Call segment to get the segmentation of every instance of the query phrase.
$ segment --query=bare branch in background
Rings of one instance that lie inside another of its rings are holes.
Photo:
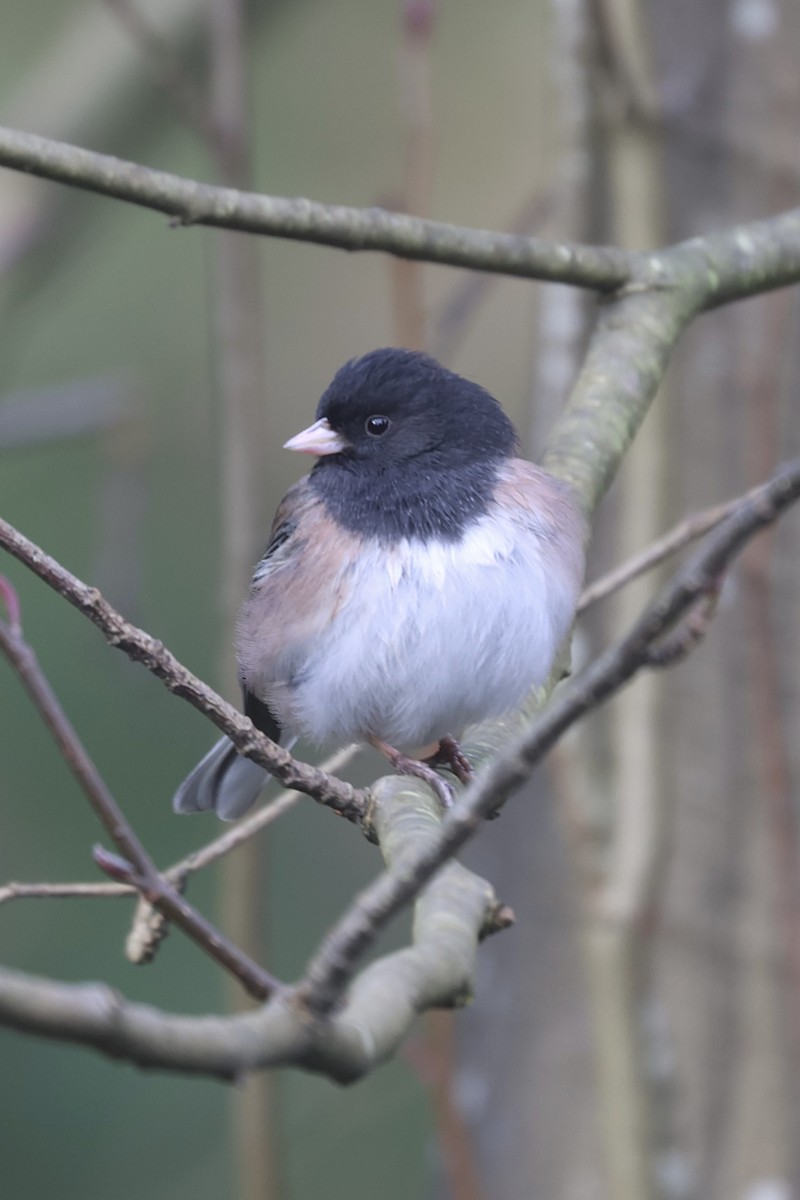
[[[491,290],[499,282],[491,272],[467,276],[456,284],[434,318],[430,353],[446,362],[451,360],[481,305],[485,302]],[[511,235],[530,236],[548,221],[557,205],[558,188],[549,188],[543,192],[538,190],[524,202],[507,226],[507,230]]]
[[[165,213],[182,225],[199,224],[332,246],[353,251],[382,251],[413,259],[512,276],[566,283],[603,292],[631,289],[634,293],[674,289],[692,296],[694,311],[700,311],[800,280],[800,208],[658,251],[631,252],[612,247],[562,243],[459,226],[381,210],[322,204],[305,198],[289,199],[209,185],[60,142],[0,126],[0,165]]]
[[[114,14],[131,37],[133,43],[141,49],[144,60],[152,70],[158,83],[187,127],[194,130],[207,145],[212,145],[218,134],[199,87],[192,79],[179,56],[175,53],[172,44],[157,31],[139,5],[131,0],[104,0],[105,4]]]
[[[230,652],[244,583],[252,570],[252,548],[263,542],[267,486],[262,453],[273,432],[264,347],[268,331],[262,280],[262,261],[250,240],[221,229],[212,236],[211,338],[214,347],[215,383],[220,418],[221,512],[222,526],[219,550],[220,660],[219,676],[233,695],[239,686]],[[248,44],[254,32],[254,7],[243,0],[212,0],[208,6],[209,106],[215,133],[207,145],[218,182],[229,187],[252,188],[253,155]],[[230,1116],[240,1200],[270,1200],[279,1196],[278,1083],[264,1073],[251,1079],[230,1098]],[[252,956],[269,956],[271,917],[263,898],[268,894],[271,863],[266,842],[249,840],[235,863],[228,859],[220,876],[219,907],[222,921],[238,944]],[[247,1008],[246,998],[229,992],[229,1005],[234,1011]]]
[[[605,212],[605,180],[601,165],[602,150],[605,144],[598,127],[597,76],[594,29],[588,0],[555,0],[550,5],[552,51],[548,65],[557,100],[556,119],[558,151],[548,191],[553,224],[560,236],[582,242],[598,236],[598,212]],[[541,430],[551,428],[578,373],[588,331],[590,315],[589,297],[565,286],[543,289],[537,300],[533,360],[531,365],[529,437],[533,445],[541,444]]]
[[[51,883],[47,882],[33,883],[11,881],[0,886],[0,905],[16,899],[105,898],[136,895],[136,889],[132,886],[108,883]]]
[[[768,535],[749,546],[742,562],[742,589],[756,753],[754,757],[755,787],[765,806],[769,841],[769,879],[763,881],[770,906],[765,918],[776,931],[775,942],[784,956],[786,987],[781,990],[778,1013],[786,1083],[791,1090],[787,1109],[793,1116],[786,1135],[791,1145],[798,1134],[798,1075],[800,1064],[800,845],[792,750],[794,739],[791,719],[787,716],[781,666],[788,653],[777,620],[779,583],[774,529]],[[756,320],[749,322],[737,347],[737,375],[746,394],[759,398],[745,409],[744,443],[748,478],[758,478],[780,452],[782,400],[789,394],[789,414],[793,411],[794,392],[776,369],[794,340],[796,314],[795,297],[786,292],[768,297]],[[800,1157],[795,1143],[795,1180],[800,1182]]]
[[[733,512],[744,502],[758,493],[763,485],[759,485],[743,495],[729,501],[689,515],[666,534],[654,542],[643,551],[611,571],[585,589],[580,599],[577,610],[579,616],[595,604],[609,597],[630,582],[654,568],[707,533]]]
[[[303,792],[285,791],[244,819],[227,829],[219,836],[161,872],[163,878],[181,891],[191,875],[207,867],[236,849],[292,808],[303,796]],[[0,905],[18,899],[110,898],[137,895],[137,889],[132,885],[112,883],[61,883],[43,882],[31,883],[12,881],[0,886]],[[320,764],[320,769],[328,773],[335,773],[351,760],[359,748],[351,745],[338,752]],[[0,575],[0,594],[5,582]]]
[[[110,156],[0,127],[0,164],[165,213],[181,225],[204,225],[289,238],[351,250],[381,250],[409,258],[533,278],[556,279],[602,290],[612,290],[630,280],[632,257],[615,249],[547,243],[536,239],[467,228],[372,208],[363,209],[321,204],[310,200],[273,197],[195,182]]]
[[[420,217],[426,216],[430,210],[433,181],[435,147],[431,71],[431,47],[436,25],[438,0],[399,0],[402,35],[399,60],[401,95],[401,115],[405,125],[405,162],[402,183],[387,199],[393,209]],[[427,333],[423,286],[424,273],[419,262],[393,257],[389,263],[393,302],[394,341],[398,345],[421,350],[427,348]]]
[[[100,867],[119,881],[130,884],[156,908],[182,928],[201,948],[234,975],[252,993],[263,999],[282,985],[244,954],[199,914],[160,873],[105,784],[56,698],[19,626],[0,621],[0,650],[17,674],[54,739],[66,763],[78,782],[94,811],[123,857],[113,855],[97,846],[93,856]]]

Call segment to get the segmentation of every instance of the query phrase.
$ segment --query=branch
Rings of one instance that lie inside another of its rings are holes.
[[[162,212],[181,225],[200,224],[315,243],[353,251],[382,251],[406,258],[544,280],[557,280],[602,291],[610,291],[629,281],[634,256],[617,249],[549,242],[535,238],[469,228],[373,208],[364,209],[319,203],[303,198],[282,198],[209,185],[60,142],[0,127],[0,165]]]
[[[595,604],[606,599],[637,578],[658,566],[666,559],[707,533],[738,508],[744,501],[759,494],[763,485],[759,485],[742,495],[728,501],[691,514],[678,523],[664,535],[649,545],[641,552],[610,571],[585,589],[578,603],[576,614],[580,615]]]
[[[18,899],[111,898],[140,895],[125,946],[126,957],[134,964],[151,963],[165,933],[165,921],[141,895],[133,883],[61,883],[41,882],[33,883],[10,881],[0,887],[0,905]],[[161,877],[182,893],[190,875],[204,868],[242,845],[292,807],[303,795],[295,791],[284,791],[268,803],[209,842],[160,873]],[[353,745],[340,750],[321,764],[320,769],[334,773],[350,761],[360,747]],[[4,581],[0,575],[0,596]]]
[[[8,970],[0,970],[0,1022],[24,1032],[83,1044],[143,1066],[236,1079],[249,1070],[292,1064],[327,1075],[340,1082],[351,1082],[391,1056],[403,1040],[415,1015],[427,1008],[462,1003],[470,993],[479,938],[494,928],[504,928],[510,921],[508,911],[499,907],[489,884],[453,862],[434,879],[417,905],[412,946],[373,962],[354,982],[344,1005],[323,1021],[314,1021],[290,992],[279,993],[258,1011],[226,1017],[183,1017],[128,1002],[115,990],[100,984],[67,985]],[[438,835],[439,808],[432,796],[409,793],[409,780],[394,776],[379,781],[374,792],[384,838],[398,856],[410,852],[419,836],[425,846]]]
[[[687,324],[701,312],[753,294],[800,280],[800,208],[773,218],[736,227],[661,250],[637,255],[630,282],[602,303],[582,371],[553,432],[543,463],[547,470],[572,484],[588,515],[593,513],[649,408],[665,372],[672,350]]]
[[[209,185],[64,143],[0,126],[0,165],[165,213],[180,225],[200,224],[320,244],[353,251],[383,251],[400,257],[527,278],[560,282],[608,293],[628,288],[637,292],[675,289],[693,297],[696,312],[800,280],[800,209],[678,244],[660,251],[630,252],[616,248],[544,241],[537,238],[470,228],[378,209],[328,205],[303,198],[276,197]]]
[[[440,825],[436,802],[399,776],[382,779],[373,788],[373,824],[390,869],[366,890],[328,936],[296,993],[281,993],[259,1011],[230,1017],[182,1017],[131,1004],[102,985],[64,985],[10,971],[0,972],[0,1022],[27,1032],[86,1044],[143,1065],[234,1078],[252,1069],[291,1063],[351,1082],[388,1057],[402,1040],[414,1015],[428,1006],[456,1003],[469,993],[478,939],[498,909],[489,886],[456,863],[446,862],[525,779],[566,728],[617,691],[645,663],[653,645],[703,598],[714,593],[721,573],[747,541],[800,497],[800,459],[781,470],[708,537],[626,636],[571,682],[543,715],[527,729],[480,776]],[[396,911],[424,887],[415,909],[414,946],[377,960],[353,980],[342,1003],[334,1008],[359,956]],[[510,725],[501,721],[481,729],[471,751],[478,758]]]
[[[221,835],[193,851],[161,873],[164,879],[180,889],[191,874],[203,869],[244,843],[290,809],[303,795],[295,791],[284,791],[246,818],[229,827]],[[0,887],[0,905],[16,899],[37,898],[104,898],[136,895],[136,888],[131,885],[111,883],[66,882],[61,883],[10,881]],[[320,765],[320,769],[329,772],[337,771],[351,760],[358,747],[350,746],[336,753]],[[0,595],[4,580],[0,575]]]
[[[613,695],[644,666],[649,666],[657,643],[680,619],[718,593],[720,575],[748,541],[800,497],[800,458],[779,470],[770,482],[755,490],[691,557],[647,609],[628,634],[572,680],[550,706],[487,767],[444,818],[438,835],[425,850],[413,852],[396,868],[385,873],[365,889],[327,937],[308,968],[298,991],[311,1010],[326,1014],[336,1002],[352,974],[356,962],[384,926],[481,827],[483,820],[493,815],[513,791],[522,786],[550,748],[572,724]]]
[[[57,883],[43,882],[31,883],[15,881],[10,881],[0,887],[0,905],[16,899],[38,898],[42,899],[65,898],[103,898],[136,895],[136,890],[133,886],[111,883],[88,883],[78,882]]]
[[[582,370],[554,429],[542,462],[545,469],[572,484],[588,515],[593,512],[610,483],[649,408],[664,375],[671,353],[682,331],[699,310],[704,295],[701,284],[688,289],[665,288],[641,292],[626,290],[601,307]]]
[[[678,336],[698,311],[800,279],[800,210],[678,245],[657,253],[631,254],[587,247],[551,246],[533,239],[504,237],[372,210],[344,209],[215,189],[58,144],[0,132],[0,162],[192,220],[357,249],[376,249],[414,258],[568,282],[614,293],[601,308],[588,360],[550,446],[545,466],[574,484],[587,513],[593,511],[650,404]],[[355,981],[343,1011],[351,1016],[364,979],[378,980],[372,999],[377,1009],[362,1012],[357,1026],[336,1042],[342,1027],[332,1025],[331,1006],[352,974],[356,958],[398,907],[417,893],[445,859],[479,827],[480,795],[490,810],[500,803],[528,772],[530,747],[523,737],[510,757],[495,762],[468,796],[469,807],[446,821],[450,846],[440,845],[440,831],[421,859],[412,842],[384,876],[339,923],[312,964],[300,997],[328,1015],[324,1024],[305,1019],[304,1036],[316,1041],[311,1058],[306,1057],[307,1040],[293,1041],[293,1057],[280,1057],[280,1022],[269,1026],[277,1035],[259,1062],[296,1061],[347,1079],[379,1060],[405,1032],[395,1019],[459,994],[452,969],[439,976],[441,944],[432,957],[422,944],[376,964]],[[104,629],[109,640],[146,665],[225,729],[239,747],[260,763],[277,749],[171,658],[159,643],[127,624],[106,623],[95,607],[99,596],[67,575],[87,595],[67,597]],[[562,728],[615,690],[652,655],[652,636],[633,667],[624,656],[607,678],[595,678],[607,655],[580,677],[592,694],[582,697]],[[365,818],[364,796],[351,790],[346,797],[337,792],[331,803],[356,822]],[[562,732],[549,726],[565,697],[576,697],[576,681],[533,728],[553,740]],[[371,822],[383,842],[388,835],[382,823],[383,797],[392,781],[380,781]],[[434,911],[431,917],[446,925],[461,919],[462,900]],[[404,819],[419,815],[420,797],[407,783]],[[429,883],[417,906],[418,920],[429,894],[450,871],[449,867]],[[693,607],[689,601],[661,627],[662,632]],[[273,771],[303,767],[284,755]],[[707,579],[700,597],[709,595],[716,580]],[[466,941],[461,947],[467,957],[475,950]],[[283,1011],[277,1001],[268,1012]]]
[[[96,846],[93,857],[100,867],[119,881],[131,885],[154,907],[181,927],[193,941],[237,978],[251,994],[263,999],[280,987],[280,983],[239,950],[181,896],[174,886],[161,875],[103,780],[68,719],[40,667],[32,649],[24,640],[18,621],[12,618],[11,625],[0,619],[0,650],[14,669],[98,818],[121,853],[122,859]]]
[[[7,522],[0,518],[0,545],[25,565],[87,617],[99,628],[111,645],[121,650],[131,659],[141,663],[171,691],[185,699],[206,716],[234,743],[239,751],[266,769],[286,786],[304,793],[351,821],[359,823],[367,806],[364,793],[312,766],[301,762],[257,730],[247,718],[189,671],[155,638],[125,620],[103,597],[98,590],[82,582]]]

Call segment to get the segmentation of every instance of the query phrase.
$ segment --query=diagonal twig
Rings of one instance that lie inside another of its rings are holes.
[[[286,751],[257,730],[251,721],[181,664],[161,642],[124,619],[104,598],[98,590],[81,581],[7,522],[0,518],[0,545],[19,560],[93,622],[111,644],[144,666],[170,689],[207,716],[230,738],[240,752],[258,763],[288,787],[303,792],[352,822],[360,823],[366,808],[365,794],[319,769],[295,759]]]
[[[578,616],[597,603],[607,598],[635,579],[659,565],[669,557],[706,534],[750,498],[757,495],[763,485],[758,486],[731,500],[691,514],[678,523],[664,535],[649,545],[641,552],[622,563],[585,588],[577,607]]]
[[[196,943],[238,979],[250,993],[263,999],[281,987],[280,982],[246,956],[184,899],[171,883],[161,875],[103,780],[62,708],[39,665],[32,649],[23,638],[21,628],[0,619],[0,650],[15,671],[96,814],[123,857],[112,856],[102,849],[95,849],[95,859],[102,868],[123,882],[133,884],[141,895],[184,930]]]
[[[177,887],[181,887],[190,875],[203,869],[235,849],[273,822],[296,804],[303,794],[286,790],[246,818],[229,827],[220,835],[162,871],[162,876]],[[111,883],[67,882],[36,882],[10,881],[0,886],[0,905],[15,899],[38,898],[109,898],[136,895],[136,890],[132,885]],[[320,764],[320,770],[333,773],[348,763],[360,747],[353,745],[339,751]],[[0,575],[0,594],[4,580]]]

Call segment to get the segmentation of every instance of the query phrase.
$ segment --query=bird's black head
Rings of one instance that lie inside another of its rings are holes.
[[[518,442],[516,430],[495,399],[481,387],[447,370],[429,356],[403,349],[379,349],[344,364],[319,401],[316,424],[286,445],[321,455],[311,474],[311,483],[334,518],[354,532],[374,535],[389,543],[403,537],[458,538],[468,524],[484,514],[491,499],[500,463],[515,453]]]
[[[318,403],[316,416],[326,421],[347,444],[341,453],[343,459],[355,460],[379,471],[414,460],[435,462],[439,468],[456,468],[503,458],[513,453],[517,444],[516,431],[496,400],[479,385],[451,372],[427,355],[403,349],[387,348],[373,351],[349,362],[340,369]]]

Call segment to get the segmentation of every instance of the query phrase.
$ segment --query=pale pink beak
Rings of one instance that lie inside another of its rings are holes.
[[[339,433],[332,428],[326,418],[322,418],[290,439],[284,444],[284,448],[302,453],[310,454],[321,457],[338,453],[349,447],[350,443]]]

